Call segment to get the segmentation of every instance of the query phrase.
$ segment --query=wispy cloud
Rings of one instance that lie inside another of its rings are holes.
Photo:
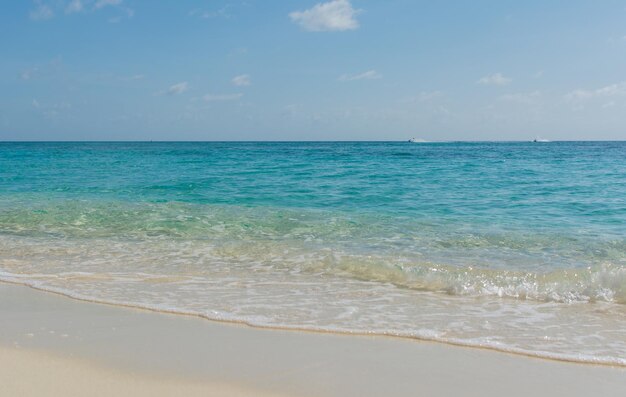
[[[581,101],[589,99],[605,97],[610,97],[626,95],[626,81],[613,84],[593,90],[588,90],[578,89],[570,92],[565,95],[565,99],[571,101]]]
[[[29,14],[30,18],[35,21],[49,19],[55,17],[56,13],[75,14],[99,11],[108,7],[115,7],[120,15],[109,18],[109,22],[118,22],[125,18],[131,18],[134,14],[134,10],[124,5],[123,0],[37,0],[33,0],[35,7]]]
[[[231,6],[227,4],[217,10],[211,11],[200,9],[195,9],[189,12],[189,16],[193,17],[197,17],[205,19],[216,18],[230,18],[230,15],[228,11]]]
[[[31,68],[23,70],[20,74],[20,77],[21,79],[26,81],[31,79],[38,70],[38,68]]]
[[[51,7],[44,3],[40,0],[35,0],[35,9],[31,10],[29,15],[30,19],[35,21],[44,20],[50,19],[54,17],[54,13]]]
[[[292,21],[300,25],[304,30],[316,32],[325,31],[344,31],[357,29],[359,26],[356,16],[360,11],[353,8],[349,0],[334,0],[324,3],[318,3],[313,7],[303,11],[295,11],[289,14]]]
[[[247,86],[251,85],[251,77],[247,74],[242,74],[244,75],[239,75],[234,77],[231,81],[233,85],[240,87]]]
[[[615,101],[610,101],[602,105],[602,108],[607,109],[615,107],[616,103]]]
[[[73,0],[69,2],[65,8],[65,13],[69,14],[79,12],[83,10],[84,6],[81,0]]]
[[[18,73],[18,77],[20,80],[27,81],[37,78],[42,78],[59,77],[59,73],[62,73],[64,68],[64,63],[62,57],[58,56],[53,58],[46,62],[38,63],[20,70]]]
[[[495,74],[488,75],[481,78],[477,81],[478,84],[489,85],[496,85],[500,86],[507,85],[513,80],[504,76],[500,73],[493,73]]]
[[[357,74],[345,74],[339,77],[338,80],[344,82],[360,80],[366,80],[379,79],[383,77],[380,74],[374,70],[370,70],[365,72]]]
[[[202,97],[203,100],[208,102],[213,101],[231,101],[240,99],[243,95],[242,93],[237,93],[233,94],[207,94]]]
[[[179,82],[181,83],[173,84],[164,92],[168,95],[178,95],[183,93],[187,91],[189,87],[188,82]]]
[[[37,99],[33,99],[31,103],[33,108],[38,112],[44,117],[48,119],[53,119],[64,114],[69,112],[72,108],[72,103],[65,102],[46,104],[40,103]]]

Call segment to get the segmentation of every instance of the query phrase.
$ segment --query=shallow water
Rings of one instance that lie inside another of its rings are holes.
[[[400,335],[487,347],[548,357],[626,365],[626,142],[557,142],[549,143],[0,143],[0,278],[87,299],[173,311],[267,326]]]

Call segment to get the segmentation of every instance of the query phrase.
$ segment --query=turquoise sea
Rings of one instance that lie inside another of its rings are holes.
[[[472,143],[344,142],[293,143],[148,142],[142,143],[0,143],[0,279],[84,299],[201,316],[211,319],[236,321],[258,326],[393,335],[490,348],[557,359],[626,365],[626,142]]]

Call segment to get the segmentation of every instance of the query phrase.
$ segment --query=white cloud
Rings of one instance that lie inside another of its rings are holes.
[[[341,75],[338,80],[343,82],[361,80],[367,80],[378,79],[382,78],[382,76],[374,70],[370,70],[359,74],[352,75],[348,74]]]
[[[478,84],[491,85],[496,85],[501,86],[509,84],[509,83],[513,80],[504,76],[500,73],[495,73],[490,75],[482,77],[482,78],[477,81]]]
[[[231,80],[233,85],[240,87],[247,86],[251,85],[251,79],[249,75],[245,74],[236,76]]]
[[[581,101],[594,98],[619,96],[626,95],[626,81],[622,82],[613,84],[593,90],[586,90],[578,89],[571,92],[565,95],[565,99],[572,101]]]
[[[35,0],[36,8],[30,12],[29,16],[31,20],[45,20],[50,19],[54,17],[54,13],[52,9],[47,5],[43,3],[39,0]]]
[[[359,28],[359,23],[355,18],[359,11],[354,9],[349,0],[333,0],[325,3],[319,3],[309,9],[302,11],[296,11],[288,14],[292,21],[299,24],[304,30],[317,32],[322,31],[338,31],[353,30]]]
[[[68,3],[68,4],[65,9],[65,13],[69,14],[79,12],[83,10],[83,4],[81,0],[73,0]]]
[[[626,82],[621,82],[619,83],[610,85],[599,89],[595,91],[595,94],[599,96],[608,96],[621,95],[626,94]]]
[[[212,101],[231,101],[240,99],[243,95],[244,94],[238,93],[234,94],[208,94],[204,95],[202,99],[207,102]]]
[[[178,95],[183,93],[187,91],[189,87],[188,82],[181,82],[170,86],[166,92],[167,95]]]

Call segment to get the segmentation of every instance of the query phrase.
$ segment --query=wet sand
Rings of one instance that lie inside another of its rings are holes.
[[[626,368],[577,364],[545,360],[490,351],[396,338],[341,335],[261,329],[240,325],[214,322],[194,317],[164,314],[78,301],[20,286],[0,283],[0,395],[31,396],[127,395],[142,396],[196,395],[211,396],[404,396],[427,395],[500,396],[589,396],[626,396]]]

